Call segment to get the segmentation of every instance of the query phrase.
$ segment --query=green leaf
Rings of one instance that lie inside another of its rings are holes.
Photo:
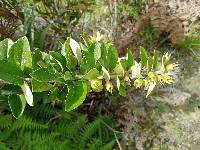
[[[53,86],[53,85],[46,82],[41,82],[33,79],[32,82],[32,91],[34,92],[38,92],[49,91]]]
[[[128,69],[134,65],[134,58],[133,53],[129,50],[128,49],[127,58],[127,65],[126,65]]]
[[[42,55],[41,51],[37,50],[35,50],[34,52],[33,50],[32,57],[32,64],[33,70],[39,69],[40,67],[38,64],[38,62],[42,61]]]
[[[31,73],[30,75],[33,79],[43,82],[52,82],[57,80],[62,77],[59,75],[61,74],[59,74],[52,68],[41,68]]]
[[[80,62],[82,57],[82,53],[80,47],[80,45],[78,44],[79,43],[74,40],[75,39],[69,38],[69,44],[73,53],[76,57],[79,62]]]
[[[120,61],[119,62],[114,69],[114,72],[116,75],[123,76],[125,71],[123,67],[123,66]]]
[[[139,64],[135,63],[135,65],[131,67],[132,74],[131,75],[131,79],[138,78],[142,78],[141,71],[141,66],[140,68]]]
[[[5,96],[9,95],[18,94],[22,94],[21,88],[19,86],[11,84],[8,84],[4,85],[4,86],[0,88],[0,95],[7,95]]]
[[[50,55],[55,59],[62,69],[64,71],[66,68],[66,58],[61,54],[57,52],[50,52]]]
[[[69,112],[70,111],[76,108],[82,104],[86,97],[87,93],[87,83],[82,81],[79,81],[75,83],[76,84],[70,85],[68,87],[68,92],[67,97],[65,103],[65,110]]]
[[[85,35],[81,34],[81,37],[84,42],[85,45],[88,46],[90,42],[89,37],[88,39]]]
[[[117,51],[113,46],[112,44],[108,43],[109,44],[104,45],[106,44],[102,44],[101,49],[101,56],[100,61],[101,65],[105,67],[108,71],[112,71],[116,66],[118,62],[118,55]]]
[[[29,105],[29,106],[33,106],[33,95],[28,85],[26,85],[28,84],[24,82],[24,83],[21,87],[25,97],[26,101]]]
[[[157,51],[155,50],[154,50],[153,63],[153,69],[157,69],[156,68],[158,64],[158,59],[159,55]]]
[[[153,62],[154,64],[153,60],[154,61],[152,57],[149,57],[148,60],[147,65],[148,63],[148,71],[151,71],[153,68]]]
[[[38,61],[37,64],[39,67],[38,69],[42,68],[45,68],[52,67],[52,65],[49,61],[49,63],[46,63],[46,62],[42,60],[43,61]],[[34,68],[34,70],[35,70],[35,69]],[[36,70],[37,70],[37,69],[36,69]]]
[[[42,51],[42,56],[44,63],[49,64],[51,59],[50,60],[51,57],[49,53],[43,52]],[[47,64],[46,66],[48,66]]]
[[[22,55],[22,60],[21,65],[24,70],[25,67],[32,68],[32,55],[31,51],[24,51]]]
[[[18,64],[16,65],[21,65],[22,62],[23,52],[28,51],[30,51],[30,48],[28,40],[26,37],[21,37],[23,38],[18,39],[11,47],[9,51],[8,57],[8,61],[14,63]]]
[[[96,64],[95,61],[94,54],[91,52],[87,51],[83,51],[83,56],[81,60],[80,69],[81,67],[81,72],[84,74],[88,72],[92,69],[96,67],[95,64]]]
[[[62,47],[61,55],[62,53],[63,57],[64,55],[66,59],[66,64],[67,62],[66,67],[70,70],[74,70],[77,64],[77,60],[75,56],[73,54],[69,44],[70,40],[68,37],[68,40],[66,40]]]
[[[7,59],[8,55],[7,57],[10,47],[11,47],[13,43],[11,39],[4,39],[4,40],[0,42],[0,60],[7,60]]]
[[[88,73],[83,76],[83,79],[92,80],[97,79],[98,75],[99,77],[99,72],[96,68],[92,68],[94,69],[91,69]]]
[[[125,70],[129,70],[134,64],[134,57],[131,51],[129,49],[126,57],[126,58],[121,60],[121,63],[122,65]]]
[[[101,55],[101,44],[100,43],[96,43],[94,51],[94,57],[96,62],[100,59]]]
[[[146,97],[148,97],[151,93],[155,87],[156,86],[156,82],[151,82],[148,87],[148,89]]]
[[[121,81],[120,80],[118,76],[117,77],[117,87],[120,95],[122,96],[126,96],[126,89],[125,84]]]
[[[23,85],[24,81],[24,75],[21,69],[15,64],[13,64],[9,62],[0,61],[0,79],[1,79],[9,83],[17,85]]]
[[[63,76],[63,77],[65,81],[68,80],[74,80],[74,78],[72,74],[68,71],[66,71]]]
[[[102,66],[102,70],[104,79],[108,81],[110,80],[110,75],[106,68]]]
[[[24,96],[25,95],[10,95],[8,99],[9,106],[12,113],[15,118],[19,118],[23,113],[26,105],[26,100]]]
[[[28,39],[25,37],[23,39],[23,46],[22,59],[21,64],[23,70],[25,67],[32,68],[32,54],[30,48]]]
[[[148,58],[146,50],[142,47],[140,49],[140,54],[141,64],[141,68],[146,67],[147,63],[147,60]]]

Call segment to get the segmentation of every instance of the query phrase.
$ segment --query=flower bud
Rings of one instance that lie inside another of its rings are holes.
[[[102,81],[103,80],[97,79],[95,80],[91,80],[91,87],[94,92],[101,92],[103,88]]]

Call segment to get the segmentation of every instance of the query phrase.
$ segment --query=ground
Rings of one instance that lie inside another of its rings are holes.
[[[158,88],[155,91],[147,100],[145,97],[139,96],[132,92],[128,96],[126,104],[127,112],[124,116],[125,116],[126,123],[123,119],[121,122],[124,126],[124,136],[126,140],[130,141],[126,143],[130,149],[147,150],[151,149],[156,150],[200,150],[200,83],[200,64],[199,60],[189,54],[181,54],[176,50],[174,54],[174,61],[179,61],[180,65],[180,71],[174,84],[166,87]]]

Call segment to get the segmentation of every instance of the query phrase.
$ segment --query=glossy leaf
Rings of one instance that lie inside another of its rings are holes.
[[[125,71],[121,63],[122,62],[119,62],[114,69],[115,74],[121,76],[123,76]]]
[[[155,50],[154,50],[153,63],[153,69],[156,69],[158,62],[159,55],[157,51]]]
[[[66,71],[63,76],[63,77],[65,81],[68,80],[73,80],[74,78],[72,74],[68,71]]]
[[[123,67],[125,70],[129,70],[134,64],[134,57],[131,51],[129,49],[128,51],[125,59],[121,60],[121,63]]]
[[[156,82],[151,82],[149,85],[147,92],[146,98],[147,97],[151,94],[151,93],[155,87],[156,86]]]
[[[0,42],[0,60],[7,60],[8,55],[10,47],[11,47],[13,43],[11,39],[4,39],[4,40]]]
[[[27,83],[24,82],[24,83],[21,87],[25,97],[26,101],[29,105],[29,106],[33,106],[33,96],[31,91]]]
[[[149,57],[147,62],[148,70],[148,71],[152,71],[153,67],[153,65],[154,61],[152,57]]]
[[[117,86],[119,93],[121,96],[125,96],[126,94],[126,89],[125,84],[121,81],[120,80],[118,76],[117,77]]]
[[[148,58],[146,50],[142,47],[141,46],[140,51],[141,64],[141,68],[146,67]]]
[[[28,51],[30,51],[30,48],[28,40],[26,37],[21,37],[23,38],[18,39],[11,47],[8,54],[8,61],[14,63],[18,64],[16,65],[21,65],[22,62],[23,52]]]
[[[8,99],[8,103],[11,111],[13,115],[15,118],[19,118],[23,113],[26,105],[26,100],[24,95],[10,95]]]
[[[102,66],[102,70],[104,79],[108,81],[110,80],[110,75],[108,71],[105,67]]]
[[[35,92],[41,92],[50,90],[53,86],[53,85],[46,82],[44,82],[38,81],[33,79],[32,82],[32,91]]]
[[[82,55],[80,47],[80,45],[78,44],[79,43],[74,40],[75,39],[69,38],[69,44],[73,53],[76,57],[79,62],[80,62]]]
[[[86,35],[81,34],[81,37],[84,42],[85,45],[88,46],[90,42],[88,37],[84,36]]]
[[[24,81],[24,75],[21,69],[15,64],[13,64],[9,62],[0,61],[0,79],[1,79],[9,83],[17,85],[23,85]]]
[[[30,48],[28,39],[25,37],[22,38],[23,42],[23,47],[22,58],[21,65],[23,69],[25,67],[32,68],[32,54]]]
[[[65,103],[65,110],[69,112],[70,111],[76,108],[82,104],[86,97],[87,93],[87,83],[83,82],[84,81],[80,81],[78,82],[74,83],[76,84],[70,85],[68,87],[68,92]]]
[[[73,53],[69,44],[70,40],[68,37],[68,40],[66,40],[62,47],[62,49],[61,53],[64,57],[65,55],[66,61],[66,67],[70,70],[76,69],[75,68],[75,67],[77,64],[77,60]]]
[[[50,55],[55,59],[62,69],[64,71],[66,68],[66,58],[61,54],[57,52],[50,52]]]
[[[97,79],[98,75],[99,77],[99,72],[96,68],[92,68],[94,69],[91,69],[88,73],[83,76],[83,79],[92,80]]]
[[[118,55],[117,51],[112,44],[108,43],[109,44],[105,44],[101,46],[101,56],[100,61],[101,65],[105,67],[108,71],[112,71],[116,66],[118,61]]]
[[[25,67],[32,68],[32,55],[31,51],[24,51],[22,55],[22,61],[21,64],[23,70]]]
[[[100,43],[96,43],[95,45],[94,54],[95,61],[98,61],[100,59],[101,55],[101,47]]]
[[[0,95],[9,95],[18,94],[22,94],[22,91],[20,87],[16,85],[10,84],[6,84],[8,85],[4,85],[4,86],[0,88]]]
[[[51,82],[59,79],[60,78],[61,78],[60,74],[57,73],[54,69],[50,68],[41,68],[31,73],[30,75],[33,79],[43,82]]]
[[[92,69],[96,67],[95,64],[96,64],[95,61],[94,54],[88,51],[83,51],[82,55],[83,53],[83,58],[81,60],[80,69],[81,67],[81,72],[84,74],[88,72]]]
[[[140,65],[135,63],[135,65],[131,67],[131,79],[138,78],[142,78],[141,71],[141,67],[139,66]]]

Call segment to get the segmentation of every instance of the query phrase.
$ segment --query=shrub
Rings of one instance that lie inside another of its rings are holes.
[[[125,96],[126,94],[126,89],[133,85],[137,88],[144,87],[147,91],[147,97],[158,83],[163,84],[171,84],[174,80],[174,70],[175,72],[178,64],[169,64],[170,55],[167,53],[163,55],[160,63],[158,54],[155,50],[153,57],[149,56],[144,48],[140,48],[140,62],[135,61],[132,52],[128,51],[126,57],[119,57],[117,51],[113,45],[109,42],[105,43],[99,41],[101,37],[98,33],[97,36],[90,39],[83,38],[84,44],[77,42],[71,38],[68,38],[62,45],[61,51],[51,51],[47,53],[37,50],[31,51],[27,38],[23,37],[13,43],[10,39],[6,39],[0,42],[0,79],[3,81],[1,85],[1,95],[6,97],[9,106],[14,116],[17,118],[21,116],[27,103],[31,106],[37,103],[37,99],[34,97],[34,93],[39,93],[48,92],[52,99],[56,100],[62,103],[64,103],[66,111],[70,111],[81,105],[91,91],[99,92],[105,89],[109,92],[116,89],[118,90],[120,95]]]

